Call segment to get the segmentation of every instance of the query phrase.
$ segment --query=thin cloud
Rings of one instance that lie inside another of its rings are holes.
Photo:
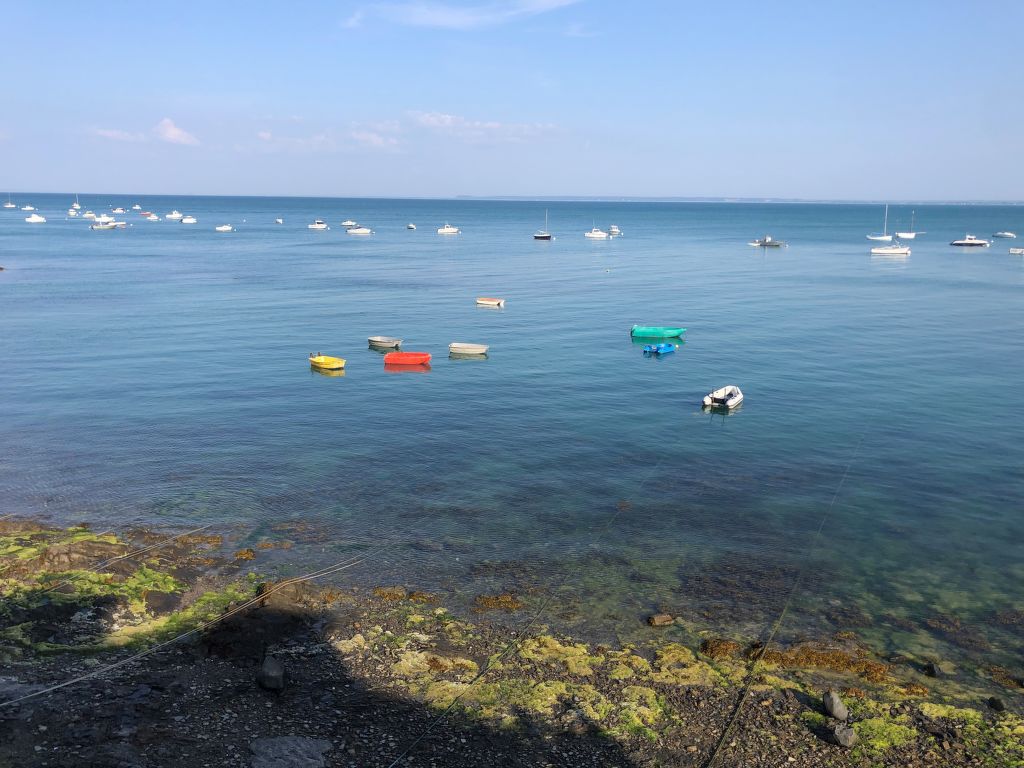
[[[576,3],[581,0],[517,0],[470,5],[458,5],[428,0],[412,0],[412,2],[379,4],[373,7],[377,13],[390,21],[411,26],[457,30],[468,30],[497,25],[550,12]]]
[[[348,29],[355,29],[361,27],[365,14],[362,10],[357,10],[347,19],[342,23],[342,27]]]
[[[102,128],[93,128],[91,132],[94,135],[109,140],[121,142],[142,142],[146,141],[146,135],[139,133],[134,133],[120,129]]]
[[[385,136],[378,132],[366,130],[355,130],[350,132],[349,137],[362,146],[377,149],[387,149],[396,147],[399,143],[397,138],[389,136]]]
[[[197,137],[190,133],[180,128],[169,118],[165,117],[153,128],[153,133],[159,139],[166,142],[174,144],[193,146],[199,145],[199,141]]]
[[[508,123],[497,121],[472,120],[462,116],[438,112],[411,112],[410,116],[416,125],[434,132],[474,142],[516,143],[547,134],[555,130],[555,125],[540,123]]]

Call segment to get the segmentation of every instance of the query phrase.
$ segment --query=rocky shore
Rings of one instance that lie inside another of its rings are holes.
[[[318,582],[268,580],[260,574],[260,551],[290,546],[285,537],[237,550],[209,530],[180,536],[139,530],[108,534],[7,519],[0,529],[0,766],[256,766],[737,766],[1024,766],[1021,670],[1001,670],[1002,695],[964,702],[923,684],[891,658],[882,658],[850,632],[782,647],[740,638],[707,637],[692,646],[667,639],[673,616],[652,617],[648,640],[620,647],[599,646],[551,632],[514,593],[478,594],[471,613],[456,615],[437,597],[406,584],[363,589],[341,587],[344,572]]]

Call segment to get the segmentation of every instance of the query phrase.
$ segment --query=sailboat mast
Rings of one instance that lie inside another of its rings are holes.
[[[883,230],[883,234],[887,234],[887,223],[888,205],[886,204],[885,208],[884,221]]]

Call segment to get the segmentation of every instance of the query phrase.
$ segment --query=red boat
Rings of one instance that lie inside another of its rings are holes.
[[[421,365],[428,364],[431,359],[431,354],[424,352],[411,352],[400,351],[396,352],[391,352],[384,355],[384,365]]]

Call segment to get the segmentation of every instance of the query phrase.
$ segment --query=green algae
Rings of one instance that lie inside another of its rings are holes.
[[[663,701],[653,689],[639,686],[628,686],[622,690],[623,697],[619,705],[616,724],[608,731],[614,735],[626,734],[645,738],[651,741],[657,741],[658,733],[654,728],[664,716],[665,709]]]
[[[954,706],[927,702],[920,702],[919,708],[923,715],[929,718],[934,719],[940,718],[954,720],[964,723],[970,723],[977,724],[982,723],[984,719],[981,713],[974,709],[962,708],[958,708]]]
[[[852,723],[852,726],[858,737],[858,741],[854,749],[856,753],[868,757],[879,757],[892,748],[903,746],[912,742],[918,737],[918,732],[912,727],[905,724],[910,719],[903,715],[895,717],[878,716]]]
[[[548,665],[563,664],[568,674],[576,676],[590,676],[594,674],[593,666],[604,661],[604,657],[599,655],[591,655],[587,644],[563,643],[547,634],[525,639],[519,649],[519,656],[524,659]]]
[[[668,643],[657,649],[650,679],[656,682],[678,685],[695,685],[708,686],[724,682],[724,676],[708,664],[698,661],[694,653],[686,646],[676,643]]]

